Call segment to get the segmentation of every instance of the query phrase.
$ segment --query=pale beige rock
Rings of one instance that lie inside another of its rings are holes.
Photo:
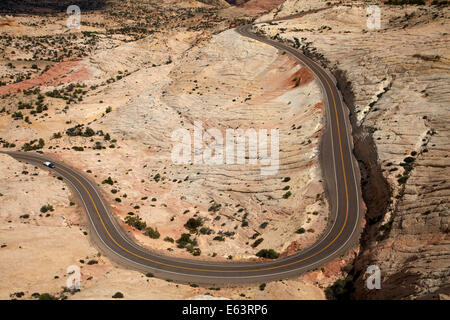
[[[440,294],[449,293],[448,279],[450,275],[449,214],[448,206],[449,192],[449,139],[450,93],[448,89],[449,77],[449,38],[448,8],[408,6],[404,7],[382,6],[381,31],[367,31],[366,21],[366,7],[355,3],[351,6],[339,6],[276,25],[262,25],[259,29],[271,36],[278,34],[281,38],[295,43],[294,36],[300,40],[302,48],[323,55],[330,67],[344,71],[351,84],[357,124],[365,128],[355,139],[364,150],[371,130],[376,145],[377,161],[381,166],[382,174],[392,190],[391,198],[379,198],[383,195],[370,182],[364,190],[369,209],[368,217],[383,213],[383,220],[367,229],[368,242],[356,260],[356,268],[361,276],[357,280],[357,297],[391,299],[438,298]],[[366,291],[364,273],[369,264],[379,265],[383,274],[382,290]],[[408,155],[416,159],[405,185],[398,182],[399,177],[407,173],[400,164],[405,162]],[[386,211],[377,213],[387,202],[391,202]],[[284,7],[293,7],[296,1],[286,1]],[[281,16],[292,13],[290,9],[277,13]]]

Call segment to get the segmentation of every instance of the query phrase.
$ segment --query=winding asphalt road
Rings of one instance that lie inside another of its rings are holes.
[[[314,245],[293,255],[276,260],[256,262],[214,262],[170,257],[155,253],[136,244],[126,233],[111,213],[95,184],[83,175],[70,167],[47,156],[33,153],[7,152],[18,160],[41,166],[43,161],[53,161],[56,166],[53,171],[67,182],[77,191],[86,211],[90,223],[91,235],[104,254],[119,264],[145,272],[151,272],[157,277],[184,282],[210,284],[259,282],[288,278],[319,267],[339,256],[343,255],[359,238],[359,227],[361,219],[361,196],[357,164],[353,156],[351,130],[348,118],[348,111],[335,84],[335,80],[318,64],[294,49],[278,42],[261,37],[251,32],[252,25],[246,25],[237,29],[240,35],[265,43],[285,52],[310,69],[314,74],[322,89],[327,111],[326,115],[327,125],[322,138],[320,158],[331,210],[328,229]]]

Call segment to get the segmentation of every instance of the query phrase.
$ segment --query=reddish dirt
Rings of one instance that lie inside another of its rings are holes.
[[[323,284],[321,285],[328,285],[327,282],[332,281],[336,278],[340,276],[344,267],[349,264],[353,257],[358,253],[358,249],[352,249],[344,258],[337,258],[329,262],[319,269],[305,274],[300,277],[302,280],[309,282],[318,282]]]
[[[18,90],[26,90],[38,86],[56,86],[61,84],[86,80],[89,76],[89,72],[86,67],[80,64],[81,61],[67,61],[58,63],[50,68],[48,71],[31,79],[4,86],[0,88],[0,95],[2,95],[16,92]]]
[[[288,256],[295,254],[298,250],[304,248],[304,243],[298,242],[299,241],[294,241],[289,245],[285,251],[280,254],[280,258]]]
[[[322,111],[324,109],[324,105],[323,102],[320,102],[316,104],[313,108],[313,110]]]
[[[296,88],[298,79],[300,80],[298,86],[303,86],[315,80],[314,76],[309,69],[305,67],[301,67],[298,71],[291,76],[288,81],[289,81],[288,85]]]
[[[271,10],[277,7],[282,3],[285,1],[283,0],[251,0],[247,2],[242,6],[246,9],[252,9],[267,10]]]

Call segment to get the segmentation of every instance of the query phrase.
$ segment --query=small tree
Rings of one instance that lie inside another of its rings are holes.
[[[198,218],[190,218],[184,226],[191,232],[193,233],[197,232],[198,227],[202,226],[203,224],[203,222],[201,218],[200,217]]]

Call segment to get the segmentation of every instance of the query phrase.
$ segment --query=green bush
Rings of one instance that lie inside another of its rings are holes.
[[[146,235],[153,239],[157,239],[160,238],[160,234],[157,229],[154,229],[150,227],[147,227],[145,230],[145,235]]]
[[[102,181],[102,184],[106,184],[113,185],[114,183],[112,179],[110,178],[112,177],[108,177],[108,178]]]
[[[170,237],[169,238],[168,236],[164,238],[164,241],[172,243],[174,243],[174,239]]]
[[[287,192],[283,195],[284,200],[285,199],[289,198],[289,197],[293,194],[289,191]]]
[[[193,254],[191,255],[198,256],[201,254],[201,250],[198,248],[193,248],[191,252]]]
[[[39,300],[56,300],[56,298],[52,295],[48,293],[44,293],[40,295],[39,296]]]
[[[276,259],[279,257],[279,253],[272,249],[261,249],[256,255],[256,256],[264,258],[272,259]]]
[[[125,218],[125,222],[129,225],[139,230],[144,230],[147,226],[146,227],[146,222],[142,221],[142,219],[138,216],[128,216]]]
[[[79,124],[66,130],[66,134],[69,136],[76,136],[91,137],[95,135],[95,131],[92,128],[88,127],[86,128],[84,132],[83,131],[83,124]]]
[[[181,237],[175,242],[177,243],[179,248],[185,248],[187,245],[192,243],[192,239],[190,238],[190,234],[185,233],[181,235]]]
[[[29,151],[41,149],[44,147],[45,143],[43,139],[42,138],[38,140],[33,140],[28,143],[25,143],[22,148],[25,151]],[[38,142],[38,144],[35,143]]]
[[[186,223],[184,226],[191,232],[193,233],[197,232],[198,227],[202,226],[203,225],[203,221],[200,217],[198,218],[190,218]]]
[[[200,229],[200,233],[204,235],[209,235],[213,233],[213,230],[209,228],[205,227],[203,227]]]
[[[46,205],[41,207],[40,212],[42,213],[46,213],[48,211],[54,211],[54,209],[52,205],[48,204]]]
[[[124,296],[121,292],[117,292],[111,297],[116,299],[119,298],[123,298]]]

